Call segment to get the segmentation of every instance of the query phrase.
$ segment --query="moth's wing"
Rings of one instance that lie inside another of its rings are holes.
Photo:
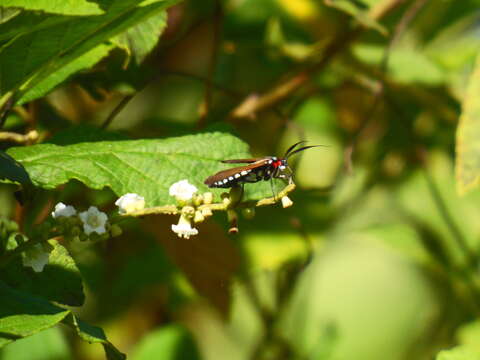
[[[239,159],[223,160],[220,162],[225,163],[230,163],[235,164],[240,163],[244,163],[248,164],[253,163],[257,161],[262,160],[262,158],[249,158],[245,159]]]
[[[207,178],[204,182],[208,187],[218,181],[231,177],[235,177],[236,174],[241,174],[242,171],[246,171],[254,169],[268,164],[268,159],[263,159],[257,160],[253,163],[249,165],[232,168],[225,170],[219,172]],[[241,175],[242,178],[245,175]]]

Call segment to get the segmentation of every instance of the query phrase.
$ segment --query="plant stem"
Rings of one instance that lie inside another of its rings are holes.
[[[296,188],[294,183],[288,185],[274,197],[265,198],[257,201],[248,201],[234,204],[234,206],[229,202],[224,202],[208,204],[199,205],[196,210],[200,210],[208,209],[212,211],[224,211],[235,208],[245,208],[258,207],[272,205],[280,201],[282,197],[286,196]],[[163,206],[153,207],[127,213],[122,215],[123,216],[139,217],[147,215],[160,214],[177,215],[181,213],[181,209],[175,205],[167,205]]]

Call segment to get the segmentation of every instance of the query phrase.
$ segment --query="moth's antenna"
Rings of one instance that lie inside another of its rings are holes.
[[[289,147],[285,153],[284,157],[288,157],[289,153],[296,147],[300,144],[302,143],[306,143],[308,141],[300,141],[296,143]]]
[[[295,150],[286,155],[287,160],[290,156],[291,156],[297,153],[305,150],[310,148],[319,147],[330,147],[327,145],[312,145],[310,146],[305,146]]]

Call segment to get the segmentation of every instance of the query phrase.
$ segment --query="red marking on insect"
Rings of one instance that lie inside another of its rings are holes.
[[[249,165],[240,166],[221,171],[207,178],[204,183],[211,188],[228,188],[236,186],[240,184],[249,183],[254,183],[263,180],[269,180],[275,178],[287,179],[290,183],[292,176],[292,171],[288,165],[287,159],[291,156],[299,152],[310,148],[324,146],[322,145],[316,145],[306,146],[296,149],[297,146],[306,141],[300,141],[291,146],[287,150],[283,158],[279,158],[272,156],[261,158],[223,160],[222,163],[240,163]]]

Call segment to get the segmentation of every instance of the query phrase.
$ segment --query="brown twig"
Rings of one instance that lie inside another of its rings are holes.
[[[31,130],[33,131],[30,131],[26,134],[20,134],[12,132],[0,132],[0,142],[2,141],[6,141],[13,142],[21,144],[29,144],[33,143],[38,139],[39,135],[37,131],[35,130]]]
[[[350,143],[345,149],[344,154],[345,171],[349,174],[353,173],[353,163],[352,159],[356,144],[364,131],[368,126],[378,108],[378,107],[385,92],[386,84],[386,79],[383,77],[378,81],[377,86],[374,90],[374,98],[370,108],[365,115],[357,132],[354,134]],[[393,48],[408,26],[428,0],[418,0],[413,3],[406,10],[399,21],[396,25],[391,38],[380,62],[380,72],[385,74],[388,70],[389,59]]]
[[[212,104],[213,86],[213,82],[218,61],[218,57],[221,40],[221,32],[223,24],[223,11],[222,6],[219,0],[215,1],[215,7],[213,31],[212,46],[207,78],[209,81],[205,82],[206,89],[205,90],[204,106],[202,114],[199,117],[198,124],[198,128],[202,129],[205,125],[206,119],[211,110]]]
[[[14,104],[14,95],[12,94],[5,102],[1,108],[0,109],[0,128],[2,128],[6,120],[8,114]]]
[[[101,125],[101,129],[106,129],[111,123],[114,119],[126,106],[133,98],[138,92],[139,91],[135,92],[135,93],[127,95],[117,104],[113,110]]]
[[[307,83],[311,76],[328,65],[334,57],[348,47],[352,41],[358,37],[366,28],[362,25],[361,24],[346,32],[339,38],[334,39],[327,47],[324,55],[318,63],[299,71],[296,75],[275,86],[265,94],[257,96],[253,101],[250,95],[232,111],[230,115],[233,119],[243,118],[252,116],[256,113],[274,105],[284,99]],[[387,2],[382,2],[370,10],[369,15],[373,20],[379,20],[406,0],[391,0]]]
[[[116,106],[105,120],[101,126],[102,130],[106,128],[111,124],[114,119],[128,104],[133,98],[145,88],[148,84],[157,80],[161,77],[170,76],[176,76],[189,78],[197,80],[202,82],[208,85],[212,90],[214,89],[231,98],[236,100],[244,95],[231,89],[225,87],[211,80],[200,75],[181,72],[182,71],[161,71],[156,77],[138,89],[135,93],[125,96]]]

